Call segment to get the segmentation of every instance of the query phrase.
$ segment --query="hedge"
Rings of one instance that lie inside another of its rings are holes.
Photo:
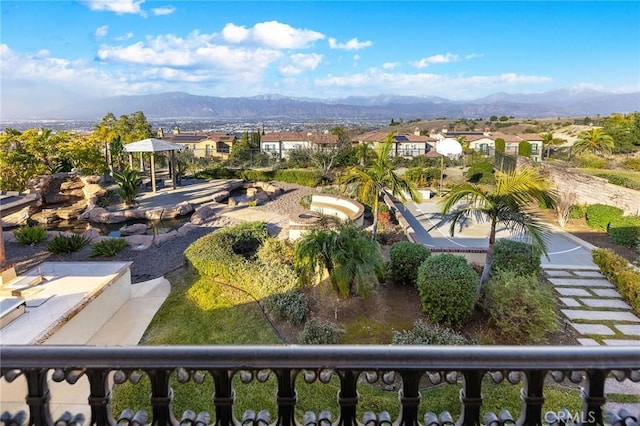
[[[640,271],[630,265],[625,258],[616,254],[613,250],[599,248],[592,251],[592,257],[594,262],[609,281],[616,286],[619,292],[622,296],[637,313],[640,313]]]
[[[237,170],[224,168],[219,167],[202,171],[197,174],[197,178],[214,179],[241,179],[249,181],[275,181],[298,184],[303,186],[316,187],[322,183],[322,175],[320,171],[315,169],[283,169],[271,170],[241,169]]]
[[[467,180],[473,183],[485,183],[489,184],[495,182],[494,169],[492,164],[485,162],[479,162],[470,166],[466,174]]]
[[[530,143],[526,141],[520,141],[518,147],[518,155],[520,156],[527,157],[527,158],[531,156],[532,151],[532,147]]]
[[[614,206],[602,204],[594,204],[587,207],[586,214],[587,224],[594,229],[607,230],[609,223],[613,220],[623,216],[623,210]]]
[[[622,245],[631,248],[635,248],[639,238],[640,238],[640,216],[622,216],[611,221],[607,230],[610,239],[613,243]]]
[[[431,255],[431,251],[423,245],[406,241],[401,241],[392,245],[389,252],[389,260],[388,272],[392,281],[398,284],[406,284],[415,285],[418,273],[418,269],[424,260],[425,260]]]
[[[532,245],[518,241],[506,239],[499,239],[493,246],[494,251],[491,271],[492,275],[497,272],[502,271],[510,271],[519,276],[526,275],[532,275],[539,276],[542,270],[541,266],[540,251],[534,249]]]
[[[185,257],[189,265],[195,268],[200,275],[228,283],[245,291],[255,298],[260,300],[277,292],[285,292],[296,288],[298,280],[295,273],[290,265],[274,263],[264,263],[255,259],[255,254],[268,237],[266,222],[247,222],[231,227],[217,230],[197,240],[185,250]]]

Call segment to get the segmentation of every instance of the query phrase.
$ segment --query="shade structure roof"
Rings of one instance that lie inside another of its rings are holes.
[[[448,156],[453,155],[458,155],[462,153],[462,147],[460,143],[456,140],[451,138],[446,138],[437,143],[436,147],[436,151],[442,155]]]
[[[175,151],[185,149],[183,145],[172,143],[158,139],[150,138],[124,145],[125,152],[154,152]]]

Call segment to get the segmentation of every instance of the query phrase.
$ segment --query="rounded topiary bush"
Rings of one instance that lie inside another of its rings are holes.
[[[403,345],[465,345],[470,343],[464,336],[450,329],[436,325],[432,326],[418,319],[414,324],[413,328],[409,330],[400,330],[402,331],[393,330],[392,335],[392,344]]]
[[[640,236],[640,216],[623,216],[615,219],[610,222],[607,231],[610,239],[613,243],[622,245],[627,247],[634,248]]]
[[[517,241],[506,239],[499,239],[493,246],[494,252],[491,270],[492,274],[497,271],[505,270],[506,271],[512,271],[517,275],[533,275],[538,276],[541,272],[541,265],[540,252],[534,249],[532,245]]]
[[[477,292],[478,276],[474,269],[469,265],[464,257],[446,253],[429,257],[423,262],[418,271],[417,286],[423,309],[431,321],[454,327],[464,325],[470,318]]]
[[[467,180],[473,183],[493,183],[495,180],[494,169],[492,164],[485,162],[479,162],[470,166],[466,174]]]
[[[594,204],[587,207],[586,214],[587,223],[590,227],[601,230],[606,230],[610,222],[624,215],[622,209],[613,206],[602,204]]]
[[[418,274],[418,269],[422,262],[428,258],[431,254],[430,250],[421,244],[412,243],[407,241],[401,241],[392,245],[389,252],[390,261],[389,266],[389,275],[392,281],[399,284],[411,284],[415,285]]]
[[[298,325],[304,323],[309,312],[309,305],[305,294],[297,290],[291,290],[283,293],[276,293],[269,296],[262,301],[263,306],[267,312],[294,325]]]
[[[586,215],[586,205],[580,204],[574,204],[576,205],[572,205],[570,210],[569,217],[573,219],[584,219]]]

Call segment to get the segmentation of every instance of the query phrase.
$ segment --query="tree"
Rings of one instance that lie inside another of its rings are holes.
[[[548,133],[539,134],[542,139],[543,147],[544,145],[547,149],[546,158],[550,158],[550,150],[551,146],[557,146],[562,144],[567,141],[563,139],[554,137],[554,136],[552,132],[548,132]]]
[[[614,139],[615,143],[613,150],[614,153],[626,153],[636,151],[640,149],[640,112],[636,112],[625,115],[617,113],[605,118],[601,120],[603,132],[609,135]]]
[[[377,276],[381,271],[383,263],[380,248],[377,242],[369,239],[351,222],[339,223],[334,229],[316,229],[304,234],[296,244],[295,255],[297,268],[303,280],[307,282],[312,280],[321,279],[326,270],[333,290],[341,297],[346,297],[350,295],[366,295],[369,290],[377,284]]]
[[[586,151],[590,151],[594,155],[598,153],[605,154],[610,154],[614,146],[614,142],[612,137],[604,133],[601,128],[593,128],[579,134],[577,140],[573,146],[574,151],[576,154],[580,154]]]
[[[534,201],[554,208],[555,202],[543,179],[534,168],[526,168],[509,173],[496,172],[496,187],[491,190],[484,187],[468,183],[461,183],[454,187],[445,194],[442,202],[442,214],[449,215],[447,219],[451,222],[450,232],[453,237],[457,224],[473,217],[480,221],[488,221],[490,225],[489,243],[486,261],[479,285],[484,286],[488,281],[493,259],[493,247],[496,240],[496,229],[499,222],[508,229],[526,235],[530,240],[534,248],[542,253],[546,254],[546,226],[538,219],[527,211],[528,205]],[[465,199],[465,204],[458,204]]]
[[[394,139],[394,133],[390,133],[384,140],[378,144],[374,152],[374,158],[370,167],[351,167],[340,181],[344,185],[343,192],[350,188],[356,191],[360,200],[372,206],[373,210],[373,224],[372,239],[376,240],[378,221],[379,198],[387,188],[395,196],[400,198],[404,202],[408,196],[412,200],[418,202],[422,199],[412,183],[395,172],[390,157]]]
[[[467,154],[471,153],[470,144],[471,143],[467,140],[466,136],[459,136],[455,138],[461,146],[463,151],[463,167],[466,167],[466,158]]]

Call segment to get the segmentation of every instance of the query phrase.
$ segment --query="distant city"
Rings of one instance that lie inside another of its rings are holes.
[[[161,127],[166,130],[170,130],[176,127],[185,132],[224,132],[236,134],[247,132],[272,132],[276,131],[293,132],[312,130],[323,130],[341,126],[366,130],[381,128],[389,124],[389,120],[370,119],[318,120],[292,121],[271,119],[267,120],[216,120],[197,118],[167,118],[147,119],[154,130]],[[100,120],[0,120],[0,129],[12,128],[21,131],[34,128],[41,128],[71,131],[78,133],[91,133]]]

